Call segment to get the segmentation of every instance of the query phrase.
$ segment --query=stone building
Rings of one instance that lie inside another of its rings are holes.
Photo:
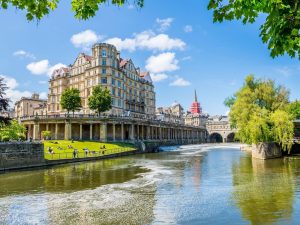
[[[156,115],[157,119],[162,121],[178,123],[180,124],[184,124],[183,115],[183,108],[179,103],[175,102],[170,106],[168,107],[158,107],[156,110]]]
[[[27,128],[27,138],[31,137],[35,140],[41,139],[41,132],[46,130],[51,132],[51,139],[80,140],[122,141],[128,141],[133,142],[137,140],[144,140],[158,142],[169,142],[174,144],[185,143],[199,143],[204,141],[206,136],[206,130],[202,128],[184,125],[182,118],[182,107],[178,104],[171,107],[175,117],[166,121],[162,121],[156,118],[155,110],[156,98],[153,84],[149,72],[141,72],[139,68],[135,66],[131,59],[122,59],[115,46],[108,44],[102,43],[92,46],[92,56],[80,53],[73,64],[66,68],[61,68],[54,71],[49,83],[49,90],[47,102],[43,101],[32,107],[32,112],[24,113],[19,113],[20,121]],[[110,91],[112,96],[112,109],[98,116],[88,108],[88,97],[92,94],[92,90],[95,85],[100,85]],[[75,88],[79,89],[82,103],[82,109],[74,115],[66,115],[66,111],[61,108],[60,102],[61,94],[67,88]]]
[[[45,105],[47,102],[47,100],[40,99],[39,94],[34,93],[31,97],[22,97],[19,101],[15,102],[14,111],[15,113],[14,117],[16,118],[20,118],[26,116],[31,116],[36,115],[35,110],[35,109]]]
[[[55,70],[49,82],[49,92],[47,106],[48,115],[53,115],[64,114],[65,112],[60,105],[60,98],[63,91],[67,88],[76,88],[80,90],[80,94],[82,101],[82,110],[76,113],[80,114],[88,114],[93,113],[88,106],[88,98],[91,94],[94,86],[99,85],[110,90],[112,97],[112,109],[106,113],[113,115],[127,115],[132,114],[137,115],[155,115],[155,103],[156,103],[154,87],[149,73],[140,71],[139,67],[136,67],[131,59],[122,59],[115,46],[105,43],[95,44],[92,48],[92,55],[90,56],[83,53],[79,54],[74,63],[67,68],[62,68]]]

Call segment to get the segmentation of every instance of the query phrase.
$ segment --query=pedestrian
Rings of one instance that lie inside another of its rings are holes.
[[[73,153],[73,157],[75,160],[76,156],[76,152],[74,148]]]

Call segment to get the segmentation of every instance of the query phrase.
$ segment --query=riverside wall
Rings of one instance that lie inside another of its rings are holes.
[[[20,169],[25,168],[41,166],[45,165],[44,152],[44,146],[42,143],[30,142],[10,142],[6,143],[0,143],[0,171],[3,170]]]

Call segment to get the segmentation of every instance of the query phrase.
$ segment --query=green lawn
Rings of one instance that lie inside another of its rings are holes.
[[[96,157],[99,156],[108,155],[122,152],[131,151],[136,149],[133,144],[123,143],[106,143],[94,141],[77,141],[73,141],[57,140],[52,140],[50,141],[43,141],[44,145],[44,153],[45,159],[49,160],[68,159],[74,158],[73,157],[74,148],[78,150],[77,158]],[[53,148],[53,154],[49,153],[49,147]],[[88,148],[88,154],[82,149]],[[72,146],[72,148],[68,148],[68,145]],[[105,150],[103,147],[105,144]]]

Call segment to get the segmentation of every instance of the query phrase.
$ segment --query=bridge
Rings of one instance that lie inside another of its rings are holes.
[[[209,137],[208,140],[210,142],[217,143],[224,142],[222,143],[230,142],[234,142],[235,140],[234,138],[237,131],[237,129],[232,129],[230,126],[230,122],[228,117],[224,116],[216,116],[207,121],[206,126]]]

